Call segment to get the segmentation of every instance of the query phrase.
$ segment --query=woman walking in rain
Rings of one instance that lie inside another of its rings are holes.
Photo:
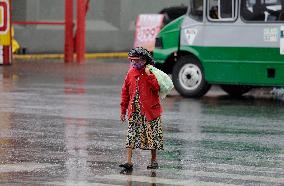
[[[158,169],[157,156],[157,150],[163,150],[163,133],[161,119],[162,108],[160,103],[159,94],[159,85],[155,75],[151,73],[149,69],[146,65],[153,64],[153,59],[150,53],[145,48],[140,47],[129,50],[128,56],[131,66],[127,74],[122,87],[121,98],[121,120],[123,123],[126,119],[126,111],[128,114],[128,130],[126,142],[127,154],[127,162],[119,166],[129,170],[133,168],[132,155],[133,149],[137,148],[151,151],[151,159],[147,169]]]

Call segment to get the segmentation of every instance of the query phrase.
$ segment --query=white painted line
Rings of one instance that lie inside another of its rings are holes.
[[[121,175],[119,174],[117,175],[107,175],[100,177],[96,176],[96,178],[104,179],[117,180],[121,181],[125,181],[129,183],[135,182],[146,183],[164,184],[173,185],[177,185],[196,186],[236,186],[232,184],[219,183],[213,182],[207,182],[191,180],[186,180],[170,179],[154,177],[142,176],[125,175]]]
[[[196,176],[200,176],[213,178],[230,179],[240,180],[249,181],[256,181],[260,182],[271,183],[284,184],[284,178],[280,178],[265,176],[244,175],[238,174],[231,174],[227,173],[211,172],[200,171],[184,170],[186,171],[181,171],[185,174],[183,175]]]
[[[17,164],[0,164],[0,173],[11,172],[26,172],[24,171],[30,172],[39,169],[43,169],[56,166],[56,165],[49,164],[45,163],[42,164],[38,163],[19,163]]]
[[[229,172],[233,170],[233,171],[246,172],[258,173],[258,172],[270,174],[278,174],[282,172],[284,172],[284,168],[279,168],[281,167],[276,168],[268,167],[262,167],[248,166],[240,165],[226,164],[208,163],[199,163],[197,164],[190,164],[190,168],[193,169],[197,169],[201,167],[204,168],[206,168],[214,170],[221,170],[224,172]]]
[[[118,185],[109,184],[97,183],[86,182],[80,181],[68,181],[64,182],[49,182],[44,184],[51,185],[66,186],[120,186]]]

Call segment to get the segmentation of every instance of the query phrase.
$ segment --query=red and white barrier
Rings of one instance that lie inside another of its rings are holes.
[[[10,0],[0,0],[0,64],[7,65],[7,64],[11,64],[12,59],[11,54],[12,56],[11,47],[11,43],[12,45],[11,39],[12,41],[11,32],[11,26],[10,21],[11,23],[10,10]]]

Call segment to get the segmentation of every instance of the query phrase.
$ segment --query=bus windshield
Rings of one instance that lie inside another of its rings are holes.
[[[189,16],[194,19],[201,22],[202,20],[203,22],[203,0],[190,0],[189,9]]]

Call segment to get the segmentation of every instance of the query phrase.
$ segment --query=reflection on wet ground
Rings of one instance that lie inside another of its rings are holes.
[[[127,172],[121,170],[118,165],[125,160],[125,154],[124,144],[127,126],[120,123],[119,116],[120,89],[128,65],[124,59],[102,60],[90,61],[83,65],[69,64],[53,61],[34,62],[30,61],[16,62],[11,66],[0,66],[0,180],[1,184],[54,185],[284,185],[284,127],[284,108],[283,102],[265,98],[249,96],[239,99],[231,99],[219,90],[213,90],[200,100],[184,99],[174,92],[163,101],[164,111],[163,120],[164,126],[165,150],[158,153],[160,169],[153,171],[146,169],[149,158],[149,152],[136,150],[134,154],[135,165],[133,171]]]

